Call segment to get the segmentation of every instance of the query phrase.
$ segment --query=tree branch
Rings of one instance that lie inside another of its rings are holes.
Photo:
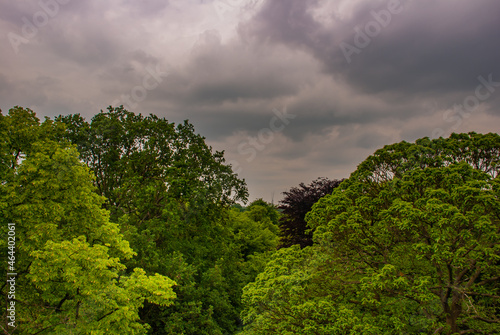
[[[500,320],[497,320],[487,319],[480,316],[472,316],[473,319],[475,319],[483,321],[489,323],[500,323]]]
[[[98,319],[97,322],[101,321],[101,320],[117,311],[119,309],[117,308],[111,311],[112,312],[107,313]]]
[[[70,298],[69,293],[66,293],[66,294],[63,298],[55,308],[56,313],[61,311],[61,308],[64,302],[69,298]]]
[[[498,277],[495,277],[488,279],[483,280],[480,282],[476,284],[480,286],[490,282],[495,282],[500,280],[500,276],[496,276]]]

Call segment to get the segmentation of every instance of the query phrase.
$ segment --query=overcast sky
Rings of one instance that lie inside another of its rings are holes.
[[[404,140],[411,141],[423,137],[447,136],[453,132],[498,132],[500,122],[500,1],[496,0],[209,0],[90,0],[86,1],[66,0],[17,1],[0,0],[0,107],[5,113],[16,104],[33,109],[39,117],[79,113],[88,119],[111,104],[124,106],[133,112],[145,114],[153,113],[176,123],[188,118],[214,149],[225,150],[227,159],[247,182],[251,199],[280,200],[283,192],[302,182],[307,184],[318,177],[337,179],[348,177],[358,164],[380,147]]]

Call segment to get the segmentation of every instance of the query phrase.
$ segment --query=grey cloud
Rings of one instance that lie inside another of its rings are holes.
[[[44,105],[48,100],[47,91],[45,87],[53,86],[57,84],[57,79],[42,76],[36,77],[34,81],[15,81],[9,78],[0,72],[0,101],[1,103],[0,108],[5,111],[7,111],[16,105],[27,107]]]
[[[153,0],[104,2],[91,0],[69,2],[28,44],[22,45],[19,54],[6,50],[0,54],[0,108],[5,112],[15,105],[33,108],[40,117],[79,112],[88,119],[124,94],[141,85],[150,67],[170,72],[158,86],[147,92],[147,97],[131,110],[137,113],[153,113],[177,123],[187,118],[216,150],[226,150],[228,158],[239,162],[250,187],[251,197],[263,197],[269,200],[274,189],[276,201],[282,192],[302,181],[307,183],[319,176],[334,178],[347,177],[363,159],[385,144],[429,136],[440,126],[446,135],[453,131],[497,131],[500,108],[500,87],[459,125],[445,118],[445,112],[475,92],[479,74],[486,78],[491,72],[495,82],[500,82],[500,44],[496,43],[499,29],[500,2],[492,0],[421,0],[405,1],[405,8],[358,54],[352,55],[352,62],[348,64],[339,45],[343,42],[353,44],[354,29],[374,20],[371,12],[386,9],[389,0],[285,0],[269,0],[251,20],[241,21],[236,35],[225,20],[207,17],[217,14],[210,3]],[[284,109],[295,116],[250,163],[247,155],[238,152],[238,145],[268,128],[274,109]],[[1,0],[0,30],[20,32],[23,16],[28,17],[40,8],[36,1],[16,2]],[[8,46],[7,34],[1,34],[0,42]]]
[[[183,74],[186,79],[190,84],[189,101],[208,103],[212,102],[221,103],[227,101],[235,101],[239,99],[269,99],[297,94],[301,86],[312,80],[312,74],[307,72],[311,70],[311,65],[304,64],[300,58],[292,55],[286,55],[285,51],[277,52],[272,49],[265,50],[238,43],[230,45],[221,45],[215,33],[206,32],[205,43],[193,50],[193,57],[189,66]]]
[[[133,12],[137,14],[141,14],[147,16],[158,16],[166,8],[170,5],[170,1],[166,0],[125,0],[124,3],[128,5]]]
[[[310,10],[321,2],[296,0],[283,2],[270,1],[260,14],[243,29],[248,36],[264,41],[272,41],[307,50],[323,63],[325,71],[333,75],[339,75],[352,85],[370,93],[393,91],[408,93],[429,92],[437,93],[444,90],[467,89],[479,74],[500,73],[500,65],[497,60],[500,55],[500,44],[495,43],[497,34],[500,29],[500,2],[493,0],[465,1],[432,0],[412,1],[401,1],[403,9],[401,13],[392,15],[390,23],[378,35],[371,38],[371,43],[358,54],[352,54],[352,62],[348,64],[340,47],[341,42],[351,43],[354,47],[355,27],[364,29],[367,23],[375,20],[369,12],[385,10],[389,1],[366,1],[357,6],[353,15],[349,18],[342,21],[334,18],[334,26],[325,26],[314,20]]]

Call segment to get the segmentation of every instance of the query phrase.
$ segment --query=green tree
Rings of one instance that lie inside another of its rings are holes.
[[[348,299],[354,294],[352,288],[344,287],[332,277],[332,271],[338,271],[321,251],[311,247],[301,249],[298,244],[288,248],[282,248],[272,255],[263,272],[259,274],[254,282],[250,283],[244,288],[242,299],[245,307],[242,313],[242,318],[245,325],[242,335],[259,335],[276,334],[280,335],[303,334],[339,335],[344,334],[380,334],[379,327],[374,326],[371,315],[364,310],[361,305]]]
[[[377,322],[385,329],[392,329],[400,331],[432,330],[451,334],[467,331],[489,332],[500,329],[494,325],[499,323],[495,316],[499,306],[498,277],[499,272],[500,204],[498,197],[498,179],[492,179],[488,174],[474,169],[464,162],[444,167],[433,167],[408,171],[403,176],[384,183],[370,186],[360,181],[352,180],[341,186],[342,190],[317,204],[309,219],[311,223],[318,223],[317,241],[337,263],[355,265],[350,272],[358,275],[348,276],[343,280],[356,282],[358,299],[368,308],[379,315]]]
[[[275,207],[261,199],[257,199],[248,206],[246,211],[242,212],[233,207],[229,213],[228,226],[232,236],[233,249],[237,250],[239,258],[244,262],[240,262],[242,267],[241,270],[249,276],[247,280],[241,281],[246,284],[254,279],[256,275],[262,271],[269,256],[276,251],[279,239],[279,229],[278,225],[279,213]]]
[[[141,311],[141,319],[152,326],[150,334],[232,334],[240,327],[241,289],[247,282],[252,280],[263,263],[264,251],[275,247],[277,212],[263,204],[255,205],[248,215],[239,216],[228,209],[237,201],[246,201],[247,191],[244,181],[239,179],[224,161],[223,152],[214,152],[188,122],[176,125],[153,115],[147,116],[137,115],[123,109],[110,107],[107,111],[99,113],[88,123],[78,115],[62,116],[56,119],[66,124],[68,131],[62,136],[78,146],[82,158],[95,173],[98,193],[106,197],[105,207],[111,211],[112,220],[118,222],[122,232],[139,256],[126,262],[127,267],[139,267],[168,276],[176,281],[175,291],[178,298],[168,308],[147,303]],[[244,236],[241,231],[249,232],[249,236]]]
[[[280,334],[364,334],[441,333],[445,334],[478,333],[492,334],[500,332],[498,313],[500,306],[499,282],[500,264],[500,186],[498,176],[499,166],[500,136],[496,134],[454,134],[447,139],[430,140],[426,138],[410,143],[403,142],[385,147],[366,159],[353,174],[329,195],[320,199],[306,218],[314,233],[315,244],[298,255],[307,259],[280,269],[281,264],[287,264],[288,251],[276,255],[276,261],[268,264],[264,273],[244,289],[246,305],[243,315],[247,324],[245,328],[248,334],[264,334],[266,328],[281,323]],[[318,314],[303,314],[307,309],[296,302],[309,303]],[[287,299],[273,296],[276,292],[284,292]]]
[[[77,150],[68,143],[53,141],[64,129],[60,124],[47,120],[41,124],[32,110],[14,107],[7,116],[0,115],[1,146],[2,168],[0,192],[0,222],[3,236],[7,236],[8,222],[15,223],[16,248],[9,248],[9,255],[15,257],[16,287],[15,299],[17,328],[13,330],[4,324],[4,328],[8,333],[29,334],[49,333],[54,334],[78,333],[85,334],[144,334],[149,326],[139,320],[139,310],[146,300],[154,304],[169,305],[175,297],[172,287],[175,283],[168,278],[160,275],[149,276],[140,268],[127,272],[123,261],[133,258],[134,252],[120,233],[117,225],[109,221],[109,212],[101,208],[105,198],[94,193],[93,176],[87,167],[79,161]],[[5,283],[1,288],[4,298],[9,289]],[[1,240],[2,250],[7,254],[6,240]],[[1,267],[5,272],[7,262],[2,262]]]
[[[194,197],[201,197],[213,203],[229,205],[238,200],[246,201],[248,194],[244,181],[237,178],[229,166],[224,164],[223,152],[213,152],[211,147],[207,146],[203,137],[195,133],[193,125],[188,122],[176,125],[154,115],[144,116],[130,112],[120,107],[109,107],[107,112],[101,111],[88,123],[79,115],[59,116],[56,120],[66,124],[68,131],[64,134],[65,138],[76,144],[82,159],[96,174],[96,185],[100,194],[106,197],[107,203],[113,215],[119,216],[139,210],[142,215],[141,220],[146,220],[160,216],[166,196],[187,199]],[[138,202],[146,196],[152,201]]]

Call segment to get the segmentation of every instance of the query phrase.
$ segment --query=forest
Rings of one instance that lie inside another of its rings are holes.
[[[30,109],[17,106],[0,115],[0,207],[3,284],[2,334],[53,334],[264,335],[399,334],[500,334],[500,134],[455,133],[447,138],[421,138],[412,143],[405,141],[384,146],[368,157],[345,179],[320,178],[285,189],[279,205],[249,198],[247,186],[225,161],[224,152],[214,151],[188,121],[176,124],[154,115],[145,116],[112,106],[88,120],[77,114],[41,119]]]

